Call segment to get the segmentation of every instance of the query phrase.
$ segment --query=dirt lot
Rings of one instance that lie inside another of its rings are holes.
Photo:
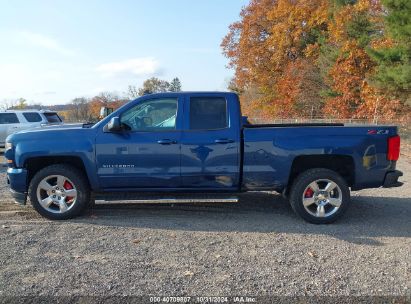
[[[252,193],[242,195],[239,204],[157,206],[147,205],[98,207],[79,219],[63,222],[53,222],[40,218],[30,207],[22,208],[13,205],[5,181],[5,168],[0,168],[0,296],[69,295],[192,295],[215,296],[242,295],[355,295],[369,296],[382,295],[410,296],[411,200],[411,162],[402,158],[397,167],[406,173],[402,180],[407,183],[402,188],[365,190],[353,193],[352,204],[344,219],[332,225],[320,226],[308,224],[295,216],[286,202],[278,194]]]

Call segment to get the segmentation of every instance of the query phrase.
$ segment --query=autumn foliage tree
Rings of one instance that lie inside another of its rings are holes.
[[[251,0],[250,4],[242,10],[239,21],[232,24],[222,43],[223,52],[229,59],[229,66],[235,70],[235,76],[229,87],[242,94],[241,99],[244,112],[268,118],[279,117],[314,117],[323,116],[335,118],[368,118],[383,114],[394,116],[403,108],[404,101],[376,86],[374,76],[379,70],[379,64],[370,53],[380,45],[389,46],[384,20],[385,9],[378,0]]]
[[[327,0],[298,1],[276,0],[252,0],[250,4],[241,11],[241,20],[231,25],[229,33],[223,40],[222,45],[224,53],[230,60],[230,67],[235,68],[235,84],[243,90],[257,89],[260,94],[259,98],[252,103],[246,111],[257,112],[270,116],[285,113],[283,106],[287,106],[290,114],[294,111],[298,111],[290,101],[307,99],[302,93],[303,84],[297,82],[303,79],[302,75],[311,69],[309,60],[305,53],[310,45],[314,45],[320,32],[326,27],[327,17]],[[290,81],[294,82],[295,88],[290,87]],[[291,72],[295,77],[288,76],[286,72]]]
[[[178,77],[173,78],[171,82],[157,78],[158,77],[153,77],[144,81],[142,87],[138,88],[130,85],[128,88],[128,96],[132,99],[142,96],[146,94],[160,93],[169,92],[179,92],[182,90],[182,86],[181,82]]]
[[[95,122],[99,120],[100,112],[101,107],[107,107],[111,108],[116,109],[120,107],[129,101],[129,100],[118,96],[117,94],[109,92],[103,92],[91,98],[81,97],[73,99],[70,104],[66,105],[67,109],[59,112],[66,122],[80,122],[84,123],[89,122]]]
[[[94,119],[98,118],[100,114],[100,110],[102,107],[106,107],[116,109],[128,102],[128,99],[122,98],[120,97],[116,94],[108,92],[103,92],[98,95],[92,98],[89,102],[90,116]]]

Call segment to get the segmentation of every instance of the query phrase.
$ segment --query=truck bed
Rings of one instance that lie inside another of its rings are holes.
[[[331,163],[338,163],[342,158],[352,160],[352,172],[356,172],[353,183],[353,188],[358,189],[380,186],[383,182],[387,169],[392,165],[387,159],[387,141],[389,137],[397,134],[397,128],[393,126],[375,126],[332,124],[268,124],[264,125],[243,125],[244,154],[243,159],[243,188],[248,189],[260,188],[275,189],[282,192],[287,186],[290,175],[293,171],[293,163],[300,158],[311,157],[306,161],[310,163],[315,162],[314,158],[318,157],[322,159],[320,163],[324,162],[326,157]]]
[[[246,128],[264,128],[293,127],[325,127],[329,126],[334,127],[340,127],[345,125],[341,123],[286,123],[284,124],[244,124],[243,127]]]

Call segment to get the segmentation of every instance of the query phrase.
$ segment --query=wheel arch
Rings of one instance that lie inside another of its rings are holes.
[[[90,178],[88,175],[85,165],[83,161],[80,157],[76,156],[58,156],[49,156],[33,157],[26,160],[24,164],[24,168],[26,168],[28,173],[27,184],[31,184],[30,183],[34,175],[40,170],[51,165],[62,164],[70,165],[81,171],[84,175],[90,187]]]
[[[342,176],[346,182],[349,187],[353,186],[355,183],[355,164],[353,159],[351,156],[343,155],[302,155],[298,156],[294,159],[291,167],[288,185],[292,184],[297,176],[302,173],[310,169],[318,168],[322,168],[331,170],[336,172]]]

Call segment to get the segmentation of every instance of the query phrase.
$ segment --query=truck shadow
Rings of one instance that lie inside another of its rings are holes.
[[[97,206],[84,216],[74,221],[94,225],[130,228],[141,228],[207,232],[235,232],[268,233],[317,234],[330,236],[355,244],[363,244],[375,246],[384,245],[375,237],[411,237],[411,225],[409,221],[411,213],[411,200],[407,198],[385,197],[357,196],[352,198],[352,203],[348,211],[342,219],[331,225],[314,225],[305,222],[294,214],[287,201],[278,195],[267,193],[245,193],[240,196],[240,202],[236,204],[202,204],[180,205],[113,205]]]

